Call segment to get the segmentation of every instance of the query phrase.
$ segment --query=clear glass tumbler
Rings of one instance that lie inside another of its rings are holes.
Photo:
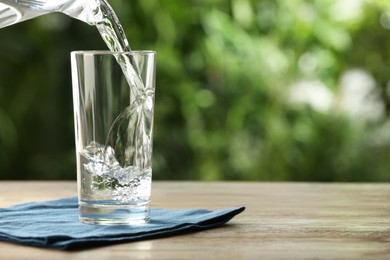
[[[155,80],[155,52],[148,51],[115,52],[105,51],[76,51],[71,53],[72,76],[77,169],[80,220],[85,223],[96,224],[127,224],[146,223],[149,219],[152,171],[152,150]]]

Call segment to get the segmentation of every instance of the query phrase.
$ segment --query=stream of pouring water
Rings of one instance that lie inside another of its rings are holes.
[[[114,199],[123,203],[141,203],[147,203],[150,199],[150,187],[152,171],[150,159],[152,151],[147,149],[151,149],[152,136],[148,128],[153,119],[153,109],[148,105],[154,98],[154,91],[151,89],[146,89],[141,79],[141,75],[136,62],[127,55],[118,53],[114,56],[121,67],[129,85],[130,89],[130,105],[120,113],[111,126],[104,145],[94,143],[87,145],[80,154],[88,161],[84,165],[84,170],[94,177],[90,185],[85,190],[88,194],[90,187],[93,193],[97,193],[96,188],[103,186],[110,187],[111,193]],[[131,50],[126,36],[117,16],[106,0],[100,0],[100,3],[92,10],[95,21],[94,24],[97,28],[103,40],[111,51],[122,52]],[[124,147],[132,147],[132,152],[124,151]]]

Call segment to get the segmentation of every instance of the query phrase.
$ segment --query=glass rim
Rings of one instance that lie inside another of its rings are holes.
[[[139,50],[123,51],[119,51],[101,50],[78,50],[74,51],[71,51],[71,54],[74,55],[147,55],[156,54],[156,51],[148,50]]]

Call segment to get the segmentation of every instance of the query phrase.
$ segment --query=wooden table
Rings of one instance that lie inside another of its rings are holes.
[[[390,184],[337,184],[301,183],[266,183],[232,182],[205,183],[197,182],[153,182],[153,206],[167,208],[186,208],[201,207],[213,209],[242,205],[246,206],[246,210],[232,220],[225,227],[184,235],[137,242],[127,243],[75,252],[66,252],[22,246],[0,241],[0,259],[12,259],[11,256],[24,259],[147,259],[319,259],[390,259]],[[72,182],[13,182],[1,181],[0,186],[0,208],[23,202],[52,199],[76,195],[76,184]]]

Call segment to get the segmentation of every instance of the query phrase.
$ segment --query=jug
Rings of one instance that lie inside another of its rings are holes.
[[[91,25],[95,25],[102,18],[102,14],[100,11],[100,1],[106,1],[104,0],[0,0],[0,28],[1,28],[40,16],[46,14],[56,12],[60,12]]]
[[[129,51],[131,50],[123,29],[115,13],[112,8],[106,0],[0,0],[0,29],[7,26],[40,16],[45,14],[57,12],[63,13],[71,17],[82,21],[90,25],[96,26],[103,39],[111,51]]]

